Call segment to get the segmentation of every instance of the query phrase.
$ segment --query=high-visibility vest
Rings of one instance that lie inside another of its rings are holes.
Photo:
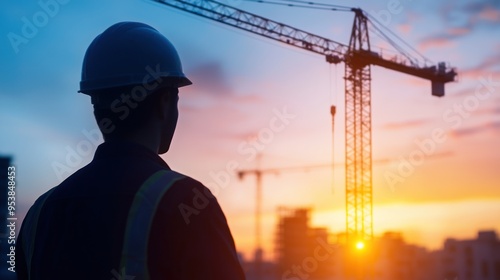
[[[135,279],[142,280],[150,279],[147,263],[148,255],[147,249],[148,245],[149,235],[153,220],[157,208],[164,195],[173,184],[185,176],[174,171],[160,170],[148,178],[141,186],[138,190],[135,195],[129,211],[124,235],[120,265],[117,271],[122,272],[126,275],[135,277]],[[45,202],[55,188],[53,188],[40,197],[29,212],[25,218],[26,231],[23,235],[23,248],[26,260],[28,276],[31,280],[31,272],[32,258],[34,250],[38,219],[41,211]]]

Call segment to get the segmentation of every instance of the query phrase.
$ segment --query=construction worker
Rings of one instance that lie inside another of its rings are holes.
[[[60,184],[38,198],[27,214],[17,239],[16,268],[19,279],[107,279],[121,280],[162,279],[245,279],[238,259],[233,239],[220,206],[209,190],[198,181],[173,171],[158,155],[168,151],[177,122],[178,88],[192,84],[182,71],[180,59],[173,45],[155,29],[148,25],[134,22],[121,22],[110,27],[94,39],[84,57],[80,90],[91,97],[96,120],[105,140],[97,149],[91,163],[74,173]]]

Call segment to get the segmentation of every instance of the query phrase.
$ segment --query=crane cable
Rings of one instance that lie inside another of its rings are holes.
[[[406,51],[393,40],[382,31],[378,26],[383,27],[387,32],[401,42],[412,51],[423,59],[425,64],[431,61],[406,42],[386,26],[381,23],[376,18],[369,14],[365,11],[363,11],[371,23],[374,29],[374,33],[376,33],[383,39],[384,39],[391,45],[401,54],[405,57],[415,66],[419,66],[418,59],[414,58],[410,53]],[[354,8],[345,6],[330,4],[315,2],[299,0],[277,0],[273,1],[265,0],[242,0],[248,2],[260,3],[292,7],[305,8],[312,9],[334,11],[345,11],[350,12],[354,11]],[[297,4],[290,4],[292,3],[299,3]],[[375,23],[379,24],[377,25]]]
[[[312,6],[319,6],[333,8],[340,9],[338,10],[352,11],[353,7],[343,6],[339,5],[331,4],[316,2],[300,0],[278,0],[280,1],[305,4]]]
[[[330,85],[331,102],[330,112],[332,120],[331,133],[332,145],[331,152],[332,170],[331,181],[332,179],[331,188],[332,194],[336,193],[335,192],[334,189],[335,180],[334,182],[335,176],[334,177],[335,172],[335,151],[334,153],[335,147],[335,133],[334,135],[335,129],[334,130],[335,124],[336,107],[337,101],[337,64],[335,64],[334,77],[334,87],[332,91],[332,66],[330,63],[329,68],[329,75],[330,81],[329,85]]]
[[[379,33],[381,37],[382,37],[390,43],[393,47],[399,51],[411,61],[417,60],[414,58],[400,46],[395,42],[388,37],[381,29],[380,27],[384,28],[387,32],[401,42],[412,51],[419,56],[424,60],[424,63],[428,62],[432,62],[430,60],[409,44],[383,24],[373,16],[365,12],[365,13],[369,20],[371,24]]]
[[[293,7],[304,8],[321,10],[338,11],[351,11],[352,8],[345,7],[341,6],[318,3],[302,1],[286,0],[280,0],[285,2],[280,2],[264,0],[244,0],[242,1],[251,2],[269,4],[282,6]],[[294,4],[286,3],[286,2],[303,3],[309,4],[308,5],[302,4]],[[313,6],[313,5],[317,5],[318,6]]]

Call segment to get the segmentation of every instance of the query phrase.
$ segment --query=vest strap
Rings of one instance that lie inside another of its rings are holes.
[[[149,279],[148,263],[147,261],[148,253],[147,251],[150,231],[157,208],[164,195],[175,182],[183,178],[185,176],[173,171],[162,170],[155,173],[141,185],[134,198],[128,215],[120,265],[120,270],[124,270],[125,275],[135,276],[138,279]]]

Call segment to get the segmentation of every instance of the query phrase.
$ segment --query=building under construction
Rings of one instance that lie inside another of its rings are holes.
[[[313,280],[318,279],[329,279],[334,272],[335,265],[333,261],[336,252],[335,247],[328,243],[328,232],[326,228],[313,228],[309,226],[309,221],[311,209],[307,208],[290,208],[280,207],[278,210],[278,223],[276,232],[275,249],[277,264],[277,270],[281,279],[309,279]]]

